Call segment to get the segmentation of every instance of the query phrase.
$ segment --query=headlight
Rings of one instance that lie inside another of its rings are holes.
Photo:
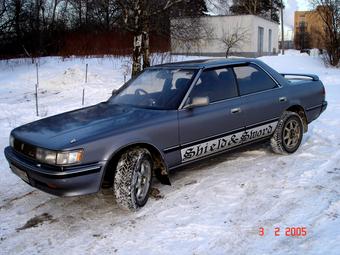
[[[37,148],[36,153],[36,159],[41,162],[53,165],[66,165],[78,163],[82,160],[83,156],[83,149],[79,150],[63,152],[58,152],[40,148]]]
[[[54,151],[46,150],[46,149],[37,148],[36,153],[36,159],[40,161],[41,162],[54,165],[55,163],[56,165],[56,161],[57,153]]]
[[[14,138],[11,134],[9,140],[9,144],[13,149],[14,145]]]
[[[76,150],[78,151],[73,151],[63,152],[57,153],[57,165],[65,165],[78,163],[82,160],[83,156],[83,150]]]

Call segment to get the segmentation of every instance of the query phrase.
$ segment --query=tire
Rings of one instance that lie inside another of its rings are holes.
[[[143,148],[136,147],[129,150],[122,154],[118,162],[116,169],[113,188],[117,203],[121,208],[126,210],[135,211],[144,206],[148,200],[152,179],[153,171],[153,163],[152,158],[150,153],[147,149]]]
[[[293,112],[285,111],[281,117],[278,123],[270,142],[272,150],[276,153],[285,155],[293,153],[298,149],[301,143],[303,135],[303,123],[301,117],[297,113]]]

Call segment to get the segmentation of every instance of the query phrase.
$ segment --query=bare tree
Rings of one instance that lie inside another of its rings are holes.
[[[229,12],[231,1],[229,0],[206,0],[206,4],[209,12],[210,12],[217,15],[226,15],[230,14],[230,10]]]
[[[108,31],[113,28],[113,27],[117,22],[119,19],[119,7],[115,0],[99,0],[91,2],[92,15],[93,17],[92,24],[94,21],[101,24],[104,29]]]
[[[324,24],[324,40],[325,46],[327,53],[327,57],[326,59],[329,64],[333,66],[338,66],[340,59],[340,0],[312,0],[311,2],[320,16]]]
[[[279,23],[279,11],[281,7],[285,8],[282,5],[282,1],[280,0],[231,0],[232,4],[230,7],[230,12],[234,14],[249,14],[261,16]],[[228,0],[223,0],[226,1],[230,1]]]
[[[6,32],[7,34],[12,25],[12,20],[8,18],[7,7],[8,9],[7,5],[8,5],[7,1],[3,0],[0,0],[0,39]]]
[[[226,57],[227,59],[229,55],[232,50],[235,50],[241,47],[241,45],[249,41],[249,33],[248,29],[245,28],[240,25],[236,25],[235,27],[231,28],[227,29],[229,30],[222,29],[222,34],[220,38],[216,39],[221,42],[224,46],[226,51]]]
[[[126,29],[133,33],[133,53],[132,76],[134,76],[140,72],[143,68],[150,66],[150,59],[149,40],[151,28],[150,24],[154,16],[163,14],[169,10],[174,6],[179,3],[183,2],[185,0],[120,0],[116,0],[121,8],[121,12],[123,16],[123,21]]]
[[[87,32],[99,33],[106,32],[110,32],[115,29],[121,29],[117,26],[120,13],[117,12],[117,0],[0,0],[0,56],[21,56],[22,54],[38,56],[52,54],[59,54],[65,44],[64,43],[70,34],[83,34],[86,36]]]
[[[199,40],[201,31],[205,28],[199,29],[200,23],[196,17],[203,16],[207,12],[205,0],[0,0],[0,57],[20,56],[24,54],[34,56],[62,54],[92,54],[92,52],[105,52],[105,48],[110,52],[118,52],[118,54],[125,54],[127,50],[133,48],[133,76],[143,68],[150,65],[150,35],[154,36],[155,47],[151,50],[165,49],[170,45],[166,43],[170,36],[170,22],[175,17],[188,17],[192,18],[189,23],[175,30],[175,34],[185,40],[193,42]],[[118,50],[106,45],[117,45]],[[93,34],[98,37],[91,36]],[[129,38],[133,37],[133,41]]]
[[[187,52],[199,51],[201,44],[202,40],[207,41],[213,39],[214,37],[213,29],[209,23],[204,21],[204,17],[193,17],[189,18],[179,18],[171,20],[171,33],[172,47],[176,49],[186,49]]]

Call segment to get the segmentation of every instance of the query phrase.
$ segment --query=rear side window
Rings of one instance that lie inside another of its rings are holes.
[[[211,103],[231,98],[238,96],[237,85],[233,72],[231,68],[221,68],[217,69],[211,69],[203,71],[199,79],[193,88],[190,95],[191,99],[195,97],[209,97],[209,100]]]
[[[253,65],[250,65],[246,66],[240,66],[234,67],[234,69],[237,79],[239,85],[240,93],[241,95],[245,95],[257,92],[263,91],[277,87],[276,83],[262,70],[259,68]]]

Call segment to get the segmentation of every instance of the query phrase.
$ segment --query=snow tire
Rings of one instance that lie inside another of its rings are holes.
[[[303,123],[301,118],[296,112],[285,111],[278,122],[276,129],[270,141],[271,146],[272,150],[276,153],[285,155],[293,153],[298,149],[301,143],[303,135]]]
[[[117,203],[121,208],[131,211],[136,211],[145,205],[148,199],[152,180],[153,170],[152,172],[153,166],[152,157],[150,153],[146,148],[135,147],[128,150],[122,154],[118,162],[116,169],[113,188]]]

